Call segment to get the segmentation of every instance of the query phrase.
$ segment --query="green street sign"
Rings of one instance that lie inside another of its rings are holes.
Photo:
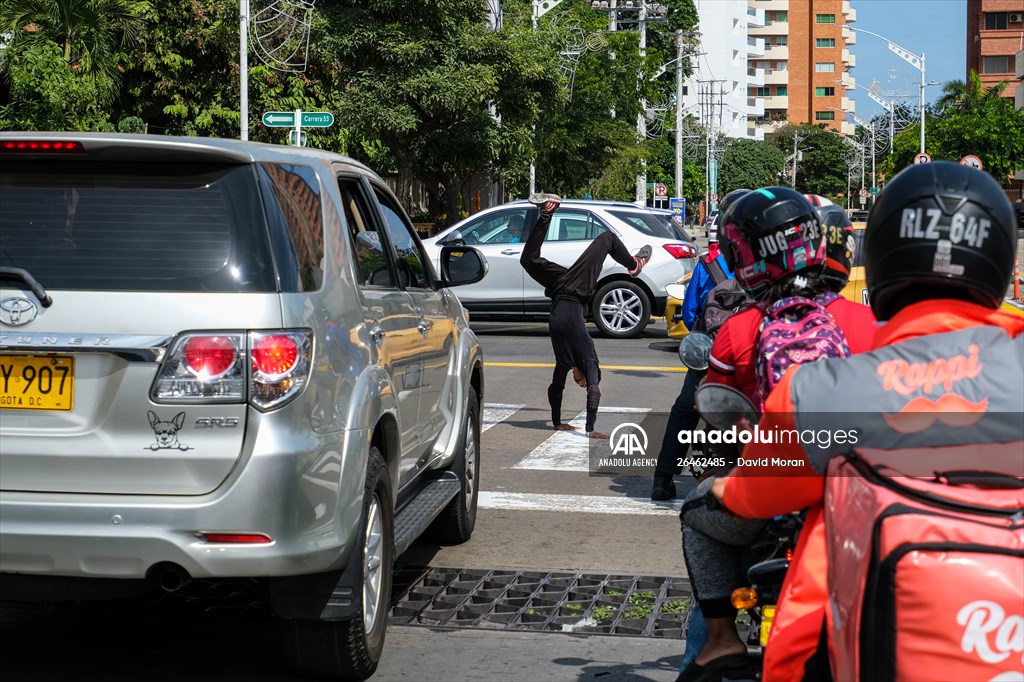
[[[301,112],[301,127],[328,127],[332,125],[334,121],[334,117],[332,113],[328,112]]]
[[[262,120],[263,124],[268,127],[294,127],[294,112],[285,112],[273,111],[264,113]]]
[[[869,189],[871,195],[873,196],[877,195],[877,187],[873,187]]]
[[[332,113],[328,112],[300,112],[300,123],[301,127],[330,127],[334,122],[334,117]],[[264,113],[262,119],[263,124],[268,127],[295,127],[295,112],[272,111]]]

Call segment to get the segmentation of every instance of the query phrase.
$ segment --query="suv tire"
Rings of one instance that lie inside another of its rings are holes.
[[[358,553],[362,563],[361,570],[363,589],[359,592],[361,601],[359,613],[354,619],[344,621],[294,620],[287,622],[289,629],[286,652],[292,667],[301,674],[343,680],[365,680],[374,674],[383,650],[393,576],[394,518],[390,479],[386,464],[378,448],[374,446],[370,448],[364,496],[362,551]]]
[[[449,503],[434,522],[431,531],[436,540],[445,544],[460,544],[469,540],[475,527],[479,491],[480,435],[481,430],[479,401],[475,389],[471,386],[468,391],[466,416],[455,460],[450,469],[459,476],[462,486],[460,492]]]
[[[599,288],[592,302],[592,319],[603,335],[613,338],[634,338],[639,336],[650,322],[651,308],[650,299],[642,287],[634,282],[625,280],[615,280],[607,283]]]

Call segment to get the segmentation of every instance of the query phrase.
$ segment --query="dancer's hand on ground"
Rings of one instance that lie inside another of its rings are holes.
[[[576,431],[580,428],[569,424],[562,423],[564,424],[560,424],[553,426],[554,430],[559,431]]]
[[[596,431],[592,431],[587,434],[587,436],[592,439],[603,440],[609,440],[609,435]]]

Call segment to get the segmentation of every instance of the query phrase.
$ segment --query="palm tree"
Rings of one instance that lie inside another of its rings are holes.
[[[942,87],[942,95],[936,102],[936,109],[941,112],[953,107],[967,111],[975,110],[986,103],[996,99],[1000,99],[1000,94],[1009,81],[1004,81],[984,89],[980,77],[976,70],[971,70],[967,82],[955,80],[946,82]]]
[[[13,54],[38,41],[47,41],[55,43],[62,48],[63,57],[69,68],[93,80],[108,97],[112,94],[120,72],[117,50],[138,41],[143,28],[143,22],[135,12],[129,0],[0,0],[0,33],[10,36],[8,48]]]

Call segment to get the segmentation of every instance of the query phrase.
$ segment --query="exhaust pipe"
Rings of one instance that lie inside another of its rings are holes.
[[[176,564],[170,563],[165,563],[154,567],[157,582],[161,589],[169,593],[174,593],[189,583],[192,579],[188,572]]]

